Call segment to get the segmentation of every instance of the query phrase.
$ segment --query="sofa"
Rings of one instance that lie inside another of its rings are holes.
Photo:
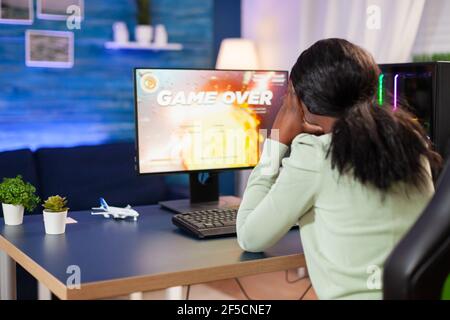
[[[99,197],[104,197],[111,206],[124,206],[128,204],[133,206],[155,204],[159,201],[184,198],[189,197],[189,192],[187,175],[147,175],[139,176],[135,170],[135,151],[133,143],[117,143],[92,146],[82,146],[67,148],[44,148],[33,151],[28,149],[0,152],[0,177],[15,177],[18,173],[27,181],[36,186],[38,195],[43,199],[56,194],[67,197],[70,210],[88,210],[94,206],[98,206]],[[37,284],[33,277],[18,265],[17,274],[17,299],[35,299],[37,295]],[[232,172],[221,174],[221,194],[234,194],[234,176]],[[42,208],[38,207],[30,214],[42,214]],[[4,216],[0,205],[0,217]]]

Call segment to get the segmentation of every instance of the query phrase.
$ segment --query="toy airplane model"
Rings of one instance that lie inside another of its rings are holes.
[[[102,215],[106,218],[110,218],[111,217],[115,219],[124,219],[128,217],[132,217],[135,222],[140,214],[137,211],[133,210],[130,205],[128,205],[124,208],[115,207],[109,206],[103,198],[100,198],[100,207],[96,207],[92,208],[92,210],[91,214],[94,215]]]

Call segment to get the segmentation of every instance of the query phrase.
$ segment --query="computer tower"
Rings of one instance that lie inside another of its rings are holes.
[[[380,65],[382,72],[379,79],[378,102],[380,104],[387,103],[389,98],[394,109],[400,106],[404,106],[417,116],[418,121],[423,125],[427,132],[436,149],[444,157],[450,155],[450,62],[424,62],[422,63],[386,64]]]

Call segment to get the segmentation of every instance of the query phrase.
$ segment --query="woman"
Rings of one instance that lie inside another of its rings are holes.
[[[384,261],[399,240],[417,219],[434,192],[432,174],[440,167],[440,158],[431,148],[422,128],[412,115],[400,109],[393,111],[391,106],[380,107],[376,103],[377,82],[380,71],[372,56],[361,48],[342,39],[326,39],[318,42],[302,53],[291,72],[288,94],[272,128],[271,138],[266,140],[260,161],[251,174],[237,217],[237,233],[240,246],[246,251],[261,251],[273,245],[298,222],[309,274],[317,295],[320,299],[381,299],[381,273]]]

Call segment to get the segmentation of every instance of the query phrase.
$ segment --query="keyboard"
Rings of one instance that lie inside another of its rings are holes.
[[[236,225],[237,209],[212,209],[208,210],[201,210],[173,215],[172,220],[173,224],[192,235],[198,238],[219,237],[221,236],[236,235]]]

